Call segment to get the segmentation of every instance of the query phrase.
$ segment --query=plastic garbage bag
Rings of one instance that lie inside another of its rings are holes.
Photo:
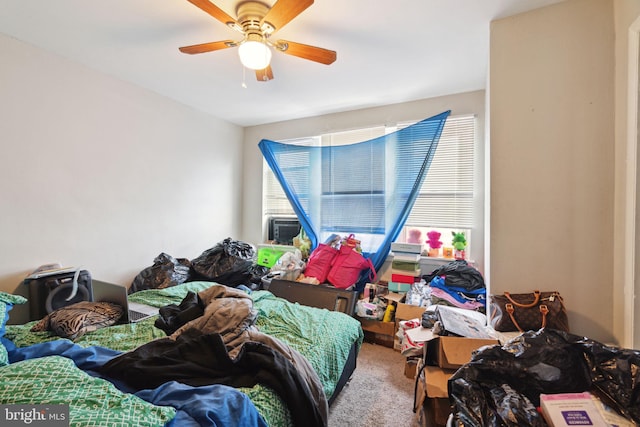
[[[387,305],[386,301],[377,297],[373,297],[375,298],[370,302],[363,299],[357,301],[355,310],[357,316],[365,319],[376,320],[383,320],[383,319]]]
[[[211,248],[206,250],[196,258],[191,260],[192,268],[196,279],[215,282],[233,287],[242,284],[254,283],[255,277],[253,270],[256,262],[256,251],[254,246],[248,243],[236,240],[230,238],[226,238]]]
[[[477,269],[470,265],[464,260],[454,260],[434,270],[429,274],[421,276],[429,284],[434,277],[445,276],[445,285],[450,288],[461,288],[468,291],[482,290],[486,288],[483,276]]]
[[[551,329],[541,329],[537,331],[529,331],[515,338],[503,346],[484,347],[475,353],[470,361],[454,373],[448,382],[449,394],[453,409],[454,426],[545,426],[542,416],[537,412],[540,394],[564,393],[590,391],[622,415],[636,422],[640,422],[640,351],[619,348],[605,345],[590,339]]]
[[[249,282],[243,284],[251,290],[257,290],[262,288],[263,283],[262,281],[263,277],[269,273],[269,268],[264,266],[259,265],[254,263],[249,267],[247,272],[250,276]]]
[[[277,277],[286,280],[295,281],[300,275],[305,268],[306,264],[302,259],[302,255],[300,250],[296,249],[292,252],[287,252],[282,255],[271,268],[271,273],[273,273],[273,277]]]
[[[177,285],[185,282],[189,280],[191,275],[191,264],[189,260],[181,258],[177,259],[170,255],[163,252],[155,258],[152,265],[142,270],[134,279],[128,291],[129,294],[142,290],[149,289],[161,289]]]
[[[431,306],[431,288],[423,278],[418,282],[414,282],[407,293],[405,299],[405,303],[407,304],[425,307]]]

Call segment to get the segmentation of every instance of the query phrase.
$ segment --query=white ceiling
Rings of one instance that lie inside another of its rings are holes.
[[[257,82],[253,71],[243,69],[237,55],[237,48],[195,55],[180,54],[177,47],[227,39],[240,39],[239,34],[185,0],[0,0],[0,32],[165,96],[241,126],[248,126],[483,89],[487,78],[490,21],[554,3],[561,0],[396,0],[383,2],[368,0],[318,0],[287,25],[274,33],[272,39],[285,39],[337,51],[337,60],[329,66],[275,52],[272,61],[274,81]],[[235,18],[235,5],[241,0],[212,0],[217,5]],[[246,75],[246,89],[241,85]]]

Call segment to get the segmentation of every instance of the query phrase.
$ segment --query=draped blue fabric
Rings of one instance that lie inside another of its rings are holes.
[[[266,161],[281,185],[297,216],[312,242],[312,249],[335,233],[344,236],[353,233],[361,242],[364,256],[369,258],[378,271],[389,253],[391,244],[398,236],[415,202],[436,150],[441,133],[450,111],[446,111],[400,130],[377,138],[352,144],[328,146],[307,146],[283,143],[263,139],[258,145]]]

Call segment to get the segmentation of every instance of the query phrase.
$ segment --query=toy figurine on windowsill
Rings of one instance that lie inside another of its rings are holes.
[[[410,229],[408,232],[407,243],[421,244],[422,234],[422,232],[418,229]]]
[[[467,245],[466,237],[464,232],[452,232],[452,245],[454,248],[454,258],[457,259],[462,260],[466,259],[465,249]]]
[[[434,230],[427,232],[428,240],[425,240],[429,247],[428,254],[429,257],[438,257],[440,254],[440,249],[443,243],[443,242],[439,240],[441,233]]]
[[[302,256],[302,260],[305,261],[309,258],[311,246],[311,241],[307,236],[305,230],[301,227],[298,235],[293,238],[293,246],[297,248],[301,251]]]

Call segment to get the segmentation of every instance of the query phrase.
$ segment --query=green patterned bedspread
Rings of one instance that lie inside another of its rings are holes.
[[[91,376],[76,367],[72,360],[61,356],[48,356],[17,362],[0,368],[0,375],[2,387],[0,387],[0,403],[23,404],[69,404],[69,413],[70,425],[76,427],[87,426],[122,427],[135,426],[163,426],[175,416],[175,408],[155,406],[131,394],[122,393],[108,381]]]
[[[259,315],[256,324],[260,331],[280,339],[305,356],[317,373],[323,385],[327,398],[332,395],[347,359],[351,346],[355,342],[360,346],[363,339],[363,333],[359,321],[342,313],[290,303],[266,291],[257,291],[251,295]],[[154,326],[155,316],[137,323],[111,326],[88,333],[76,340],[76,343],[84,347],[96,345],[122,351],[129,351],[151,340],[165,336],[164,332]],[[264,386],[258,385],[251,388],[240,389],[248,395],[260,413],[270,426],[277,427],[291,426],[289,413],[283,402],[275,392]],[[213,284],[209,282],[190,282],[170,288],[139,291],[129,296],[130,301],[161,307],[170,304],[179,304],[189,291],[200,292]],[[12,340],[19,348],[37,343],[60,339],[45,332],[30,332],[30,328],[34,325],[36,321],[21,325],[7,325],[5,337]]]

